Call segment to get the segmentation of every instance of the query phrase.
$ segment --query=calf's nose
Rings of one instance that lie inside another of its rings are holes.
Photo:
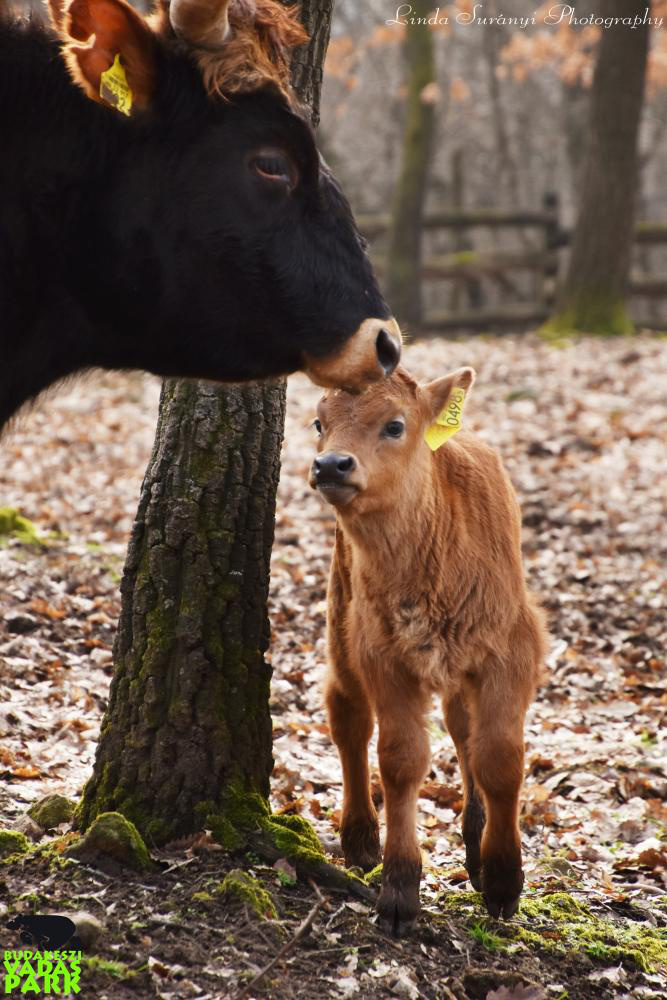
[[[376,336],[376,350],[379,364],[387,376],[391,375],[396,368],[400,360],[401,354],[401,343],[399,339],[391,335],[383,325]]]
[[[327,452],[315,459],[314,464],[314,471],[315,479],[318,485],[325,483],[343,483],[347,477],[356,467],[356,461],[353,456]]]

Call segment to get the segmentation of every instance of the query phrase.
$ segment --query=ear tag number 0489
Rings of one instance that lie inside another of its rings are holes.
[[[454,387],[451,391],[446,405],[433,424],[428,427],[424,434],[424,439],[431,450],[435,451],[439,448],[454,434],[461,429],[462,414],[466,391],[463,387]]]
[[[120,61],[120,54],[116,53],[112,66],[100,75],[100,96],[107,103],[126,115],[130,115],[133,102],[133,94],[128,82],[125,70]]]

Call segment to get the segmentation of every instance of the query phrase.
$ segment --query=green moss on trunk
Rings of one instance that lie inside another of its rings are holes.
[[[541,335],[547,339],[578,334],[589,334],[605,336],[624,336],[633,334],[635,329],[623,300],[581,295],[566,308],[555,314],[540,330]]]
[[[247,844],[248,834],[261,831],[281,854],[293,861],[311,865],[327,861],[322,846],[311,824],[299,815],[272,815],[265,799],[257,793],[243,791],[238,785],[232,784],[226,791],[222,810],[208,814],[205,823],[220,844],[230,851],[238,851]]]

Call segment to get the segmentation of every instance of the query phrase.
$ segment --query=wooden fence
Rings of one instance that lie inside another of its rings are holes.
[[[422,327],[423,332],[435,334],[456,330],[517,329],[539,325],[547,319],[553,307],[558,280],[563,268],[563,254],[571,240],[571,231],[562,227],[559,220],[559,201],[554,194],[544,196],[543,211],[517,211],[513,212],[453,210],[432,212],[426,215],[423,226],[425,235],[437,231],[451,231],[453,245],[461,245],[461,235],[477,231],[520,230],[527,248],[503,251],[466,249],[451,253],[425,256],[422,265],[422,282],[448,282],[468,299],[468,309],[427,310]],[[385,263],[381,248],[382,237],[389,231],[390,217],[382,214],[362,215],[357,218],[361,231],[369,241],[376,268],[382,274]],[[654,300],[667,299],[667,277],[632,275],[629,290],[630,296]],[[635,243],[644,247],[667,246],[667,223],[639,223],[636,228]],[[503,301],[486,307],[481,289],[483,282],[496,288]],[[644,318],[634,315],[636,325],[657,329],[667,329],[667,320],[656,320],[655,316]],[[516,276],[529,275],[529,295],[518,290]],[[458,306],[461,294],[451,297]]]

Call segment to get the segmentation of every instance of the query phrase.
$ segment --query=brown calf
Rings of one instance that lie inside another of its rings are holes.
[[[526,710],[533,697],[547,641],[543,615],[525,587],[520,548],[520,513],[514,491],[496,452],[465,430],[432,452],[423,435],[456,395],[452,389],[471,387],[475,372],[466,367],[423,386],[400,368],[387,382],[356,397],[343,391],[327,392],[318,406],[319,454],[311,469],[311,483],[336,510],[337,526],[328,595],[329,670],[326,699],[332,735],[341,756],[344,784],[341,836],[346,863],[369,869],[381,860],[378,818],[369,791],[368,746],[376,716],[379,724],[378,748],[387,824],[382,887],[377,906],[382,923],[398,936],[418,914],[421,859],[416,834],[416,807],[419,790],[430,763],[427,718],[434,692],[441,696],[447,727],[456,747],[464,785],[463,833],[469,877],[493,916],[511,917],[516,911],[523,882],[518,815],[524,763],[523,728]]]

